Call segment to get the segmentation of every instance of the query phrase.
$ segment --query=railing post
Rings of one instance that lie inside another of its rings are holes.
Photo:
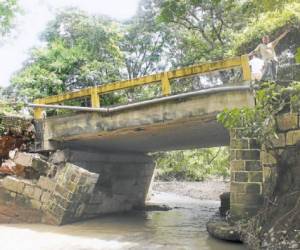
[[[37,119],[42,119],[44,118],[43,113],[44,110],[41,108],[34,108],[34,118]],[[35,100],[34,99],[34,104],[41,104],[39,100],[39,99]]]
[[[97,87],[92,87],[91,90],[91,105],[93,108],[97,108],[100,107],[100,99],[97,89]]]
[[[171,94],[171,88],[167,73],[168,72],[164,72],[161,79],[162,85],[162,92],[164,96],[167,96]]]
[[[250,81],[251,79],[251,70],[249,62],[249,56],[247,55],[243,55],[241,56],[241,60],[243,75],[243,80],[246,81]]]

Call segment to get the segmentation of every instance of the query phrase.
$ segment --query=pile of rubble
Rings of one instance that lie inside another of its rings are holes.
[[[48,158],[40,154],[22,152],[17,149],[9,151],[9,159],[4,160],[1,165],[0,170],[0,176],[9,175],[13,175],[27,179],[37,179],[41,176],[53,176],[56,170],[56,166],[47,162]]]
[[[40,168],[40,166],[36,166],[36,164],[40,165],[41,160],[43,160],[43,157],[39,155],[31,155],[21,152],[28,152],[35,138],[35,129],[31,119],[18,116],[5,116],[1,115],[0,118],[1,133],[0,134],[0,175],[13,175],[25,177],[30,178],[35,178],[37,168]],[[34,169],[29,169],[30,165],[34,165]]]

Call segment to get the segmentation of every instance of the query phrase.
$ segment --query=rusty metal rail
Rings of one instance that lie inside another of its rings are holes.
[[[242,68],[243,76],[243,80],[246,81],[251,80],[251,73],[249,63],[249,59],[247,55],[242,56],[209,63],[201,64],[160,73],[146,76],[130,80],[126,80],[93,87],[85,88],[80,90],[47,97],[40,99],[36,99],[33,103],[37,105],[34,109],[34,115],[35,119],[41,119],[43,116],[43,105],[56,104],[69,100],[85,97],[91,97],[91,104],[92,108],[100,108],[100,95],[119,90],[126,89],[153,83],[161,82],[162,86],[162,92],[165,97],[171,94],[170,80],[175,79],[192,76],[194,75],[229,69],[237,67]],[[38,107],[39,103],[42,105]]]

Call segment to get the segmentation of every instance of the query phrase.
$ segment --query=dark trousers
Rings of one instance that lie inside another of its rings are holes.
[[[265,63],[264,67],[265,67],[264,73],[262,79],[262,80],[269,81],[275,81],[277,78],[277,72],[278,62],[274,60],[269,60],[271,61],[265,61]]]

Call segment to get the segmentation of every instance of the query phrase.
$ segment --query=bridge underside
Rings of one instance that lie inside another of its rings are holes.
[[[64,142],[62,146],[76,150],[83,150],[105,152],[145,152],[166,151],[184,149],[203,148],[229,145],[229,134],[227,130],[216,121],[215,116],[212,116],[204,120],[183,121],[175,124],[165,124],[153,126],[138,127],[121,131],[117,133],[100,134],[95,137],[84,137]]]

